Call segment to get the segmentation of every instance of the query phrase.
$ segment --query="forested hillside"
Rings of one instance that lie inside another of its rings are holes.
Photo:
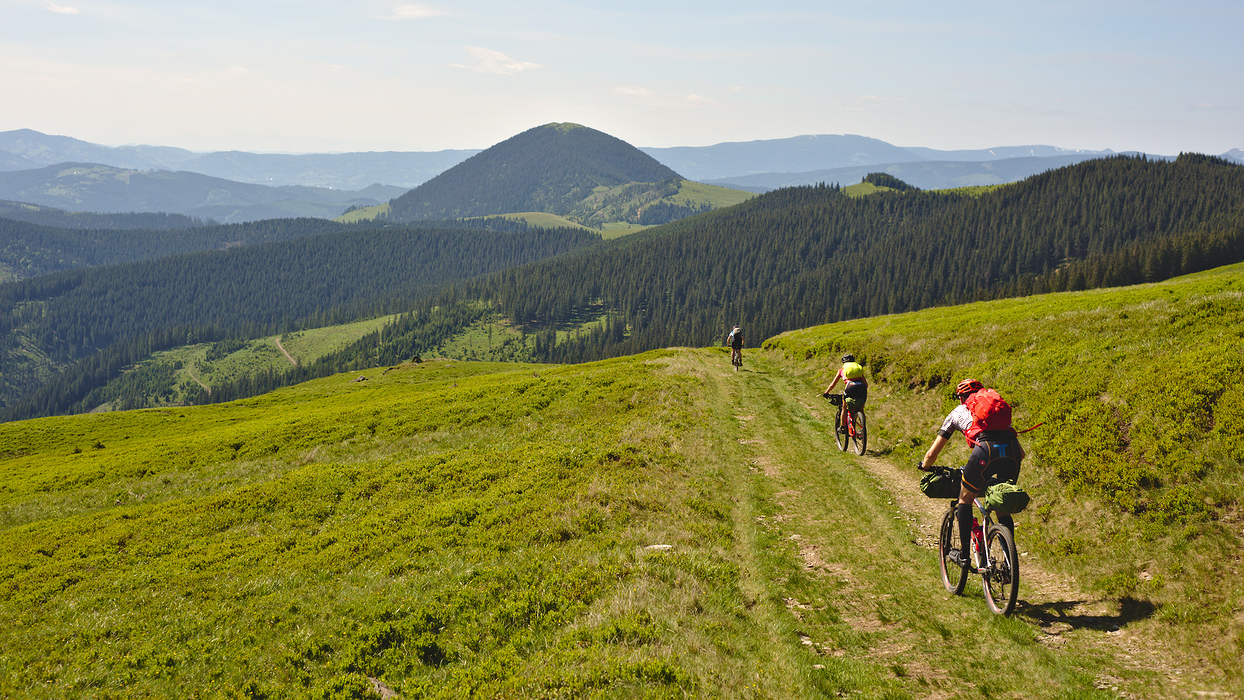
[[[74,229],[116,229],[137,230],[142,229],[159,230],[182,229],[215,224],[196,217],[158,212],[134,212],[122,214],[112,214],[89,212],[74,212],[22,202],[0,201],[0,218],[11,219],[52,227]]]
[[[151,226],[147,228],[128,226],[126,222],[151,224],[189,222],[187,217],[157,214],[101,215],[69,213],[42,208],[44,224],[30,223],[0,214],[0,283],[24,279],[80,267],[111,265],[178,254],[279,241],[344,230],[344,226],[324,219],[272,219],[241,224],[202,226]],[[93,222],[98,226],[68,226],[76,222]]]
[[[423,232],[399,245],[382,232],[339,234],[248,252],[243,249],[96,272],[63,273],[0,288],[9,372],[3,373],[10,398],[30,392],[46,375],[15,387],[10,377],[30,377],[31,347],[58,362],[73,362],[122,339],[127,342],[56,380],[9,417],[66,411],[144,352],[194,330],[202,340],[280,332],[291,324],[340,322],[383,312],[410,311],[393,330],[341,351],[307,377],[431,351],[449,337],[497,312],[522,332],[522,348],[504,345],[505,356],[550,361],[573,361],[629,354],[658,347],[717,344],[729,323],[741,323],[751,344],[791,328],[959,302],[1156,280],[1244,259],[1244,169],[1217,158],[1187,155],[1172,162],[1120,157],[1082,163],[976,196],[961,192],[888,192],[852,199],[833,186],[793,188],[583,250],[598,238],[584,233],[517,234],[477,240],[525,241],[542,252],[506,255],[478,264],[464,262],[453,235]],[[269,389],[297,377],[263,377],[220,393],[237,396]],[[405,261],[411,246],[453,262],[448,268]],[[589,332],[557,334],[584,319],[604,319]],[[509,267],[574,249],[576,254]]]
[[[611,316],[611,323],[595,335],[544,347],[543,360],[572,361],[626,354],[673,345],[717,343],[730,323],[741,323],[752,343],[792,328],[965,301],[1152,281],[1244,259],[1244,168],[1217,158],[1185,155],[1173,162],[1121,157],[1087,162],[1045,174],[975,197],[960,193],[911,191],[848,199],[834,186],[781,189],[732,208],[709,213],[605,244],[585,254],[509,270],[454,288],[458,297],[493,301],[517,324],[540,329],[577,310],[596,309]]]
[[[408,308],[416,297],[426,297],[436,285],[529,262],[600,242],[599,234],[571,229],[504,232],[439,228],[392,227],[362,230],[352,229],[290,241],[183,255],[103,268],[78,269],[0,286],[0,375],[6,404],[29,392],[45,377],[31,366],[49,362],[60,365],[91,359],[44,387],[41,393],[2,415],[12,418],[63,411],[126,366],[152,352],[196,340],[217,340],[227,337],[252,337],[301,327],[343,322]],[[113,345],[108,354],[94,354]]]
[[[523,212],[543,212],[561,215],[588,226],[595,209],[619,206],[608,198],[651,202],[677,193],[679,175],[629,144],[596,130],[574,124],[548,124],[525,131],[474,156],[392,201],[388,219],[395,221],[461,218]],[[696,212],[692,209],[682,215]]]

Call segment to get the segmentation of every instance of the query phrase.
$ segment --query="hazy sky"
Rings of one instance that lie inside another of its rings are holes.
[[[642,147],[694,146],[811,134],[861,134],[899,145],[951,149],[1034,144],[1172,155],[1185,150],[1215,154],[1244,146],[1244,3],[1239,0],[980,1],[944,0],[688,1],[684,0],[403,2],[301,0],[0,0],[0,131],[24,128],[110,145],[156,144],[202,151],[312,152],[484,148],[541,123],[569,121],[587,125]]]

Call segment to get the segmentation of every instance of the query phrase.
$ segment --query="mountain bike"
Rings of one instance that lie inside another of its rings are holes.
[[[736,372],[742,367],[742,357],[741,348],[731,348],[731,362]]]
[[[947,591],[959,596],[963,592],[969,573],[980,573],[986,600],[991,611],[1005,616],[1013,612],[1017,599],[1019,583],[1018,553],[1011,528],[993,522],[990,510],[983,505],[980,497],[973,500],[980,513],[980,520],[973,516],[973,530],[971,534],[972,552],[970,563],[962,566],[954,564],[949,558],[952,551],[958,551],[961,542],[959,525],[955,512],[959,501],[952,500],[942,520],[939,537],[939,564],[943,583]],[[962,470],[941,466],[931,466],[927,470],[950,475]]]
[[[834,433],[837,446],[842,451],[846,451],[850,445],[854,445],[854,451],[862,457],[866,451],[867,438],[866,417],[863,409],[851,411],[846,409],[845,394],[831,394],[825,397],[837,408]],[[844,409],[846,413],[846,424],[844,427]]]

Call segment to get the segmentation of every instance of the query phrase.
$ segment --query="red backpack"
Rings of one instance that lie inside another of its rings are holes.
[[[965,405],[973,417],[975,432],[1003,430],[1011,430],[1012,410],[1008,403],[993,389],[983,389],[974,393],[965,400]]]

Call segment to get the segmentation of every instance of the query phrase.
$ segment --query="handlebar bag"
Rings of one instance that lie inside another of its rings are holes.
[[[948,474],[941,472],[929,472],[921,479],[919,487],[921,492],[930,498],[947,499],[959,497],[961,486],[961,473],[956,470]]]

